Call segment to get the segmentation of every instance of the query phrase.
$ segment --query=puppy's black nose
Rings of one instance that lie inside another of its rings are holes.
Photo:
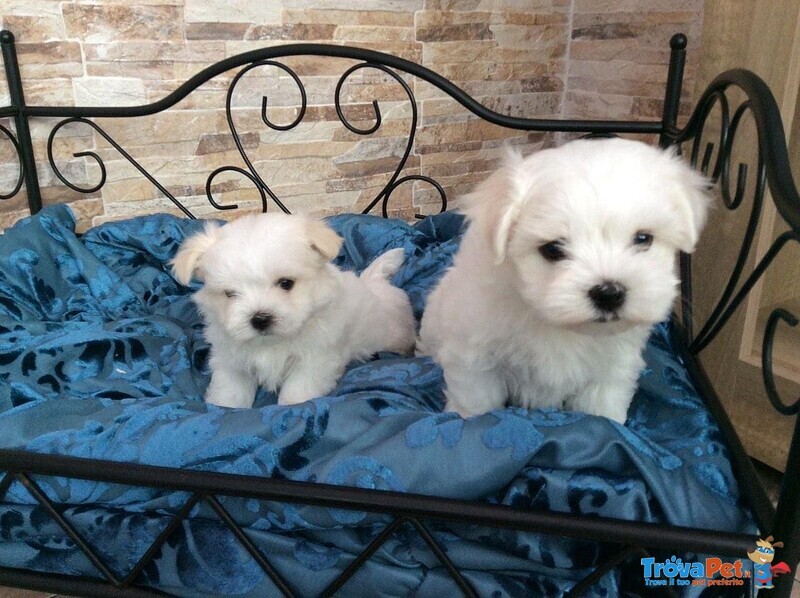
[[[266,312],[256,312],[251,318],[250,322],[253,328],[259,332],[263,332],[269,329],[272,324],[274,319],[272,315]]]
[[[619,283],[610,281],[604,281],[603,283],[596,285],[589,289],[588,294],[592,302],[599,310],[607,312],[613,312],[619,309],[623,304],[625,300],[627,290],[625,286]]]

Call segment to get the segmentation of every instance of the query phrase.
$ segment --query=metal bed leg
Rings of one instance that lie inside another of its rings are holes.
[[[792,592],[794,580],[800,558],[800,416],[796,416],[795,427],[782,483],[773,526],[770,532],[774,537],[776,541],[783,541],[786,545],[781,551],[779,560],[776,555],[776,562],[784,561],[789,565],[791,572],[775,579],[772,595],[782,598],[789,598]]]

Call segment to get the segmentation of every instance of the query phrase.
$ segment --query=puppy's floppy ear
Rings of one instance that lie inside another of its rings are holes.
[[[337,256],[344,240],[323,221],[317,220],[308,220],[306,224],[306,231],[312,249],[321,255],[326,261],[330,261]]]
[[[213,244],[217,241],[218,233],[221,228],[218,224],[209,222],[205,226],[204,230],[186,239],[181,245],[175,257],[171,262],[173,275],[177,281],[185,286],[188,285],[198,269],[200,259]]]
[[[522,207],[523,200],[528,188],[522,167],[523,159],[516,149],[506,147],[506,153],[502,166],[480,184],[469,194],[462,198],[465,213],[486,238],[494,252],[496,265],[502,263],[505,259],[508,243],[513,233],[513,228]]]
[[[693,169],[678,156],[673,154],[672,160],[674,160],[679,171],[672,189],[670,191],[670,197],[678,218],[678,248],[685,253],[693,252],[706,221],[711,198],[710,192],[712,185],[709,179]]]

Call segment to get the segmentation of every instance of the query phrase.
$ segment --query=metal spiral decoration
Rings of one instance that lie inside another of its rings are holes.
[[[235,125],[232,113],[232,101],[235,88],[243,77],[253,69],[264,67],[275,67],[287,73],[298,87],[301,97],[301,105],[297,116],[294,121],[285,125],[276,124],[270,121],[267,113],[268,97],[262,95],[261,118],[264,124],[274,131],[287,131],[296,127],[302,120],[305,115],[307,107],[307,95],[302,82],[294,71],[282,63],[270,60],[260,60],[245,67],[238,72],[229,86],[226,98],[226,118],[234,142],[239,153],[247,167],[247,171],[237,167],[228,166],[217,169],[209,175],[206,186],[206,194],[211,205],[217,209],[224,210],[237,209],[238,205],[220,205],[215,202],[211,193],[211,183],[214,177],[223,172],[236,172],[245,176],[253,183],[259,192],[262,200],[262,213],[268,210],[267,197],[268,195],[283,212],[290,214],[289,210],[270,188],[263,179],[248,156]]]
[[[10,193],[4,193],[0,192],[0,200],[6,200],[15,196],[21,189],[24,179],[24,167],[22,161],[20,146],[16,138],[10,130],[1,124],[0,125],[0,131],[6,136],[13,146],[17,156],[19,171],[17,181]]]
[[[261,122],[274,131],[290,131],[301,123],[307,111],[308,100],[305,88],[297,73],[287,66],[274,60],[264,59],[246,65],[234,76],[227,90],[225,107],[227,123],[235,146],[246,167],[228,165],[217,168],[207,176],[205,187],[206,198],[213,208],[221,211],[239,209],[239,204],[225,204],[214,199],[213,182],[224,173],[231,173],[242,176],[250,181],[258,192],[261,202],[261,211],[266,213],[270,198],[279,209],[286,213],[291,212],[280,198],[275,194],[257,170],[252,160],[248,155],[234,121],[232,105],[235,89],[245,75],[255,69],[267,67],[276,68],[287,74],[298,88],[301,100],[298,113],[291,122],[284,124],[274,123],[268,116],[268,96],[262,96],[261,107]],[[361,212],[368,213],[380,202],[383,217],[388,217],[390,200],[395,190],[401,185],[410,181],[422,181],[433,186],[440,198],[440,213],[447,209],[447,199],[445,190],[439,183],[430,177],[418,174],[400,176],[412,151],[418,122],[418,110],[412,90],[402,77],[393,70],[381,64],[372,62],[361,62],[351,67],[338,79],[334,93],[334,106],[340,122],[350,131],[358,135],[365,136],[375,133],[382,124],[382,116],[378,100],[372,101],[376,121],[372,126],[362,129],[352,124],[344,113],[341,97],[343,88],[349,77],[361,69],[375,69],[388,75],[402,87],[411,106],[411,121],[404,150],[398,164],[388,181]],[[54,152],[54,142],[59,131],[68,124],[77,123],[88,126],[102,137],[184,214],[192,219],[196,217],[132,156],[94,121],[82,116],[73,116],[59,121],[50,132],[47,144],[48,161],[56,177],[69,188],[80,193],[95,193],[103,187],[107,179],[106,165],[101,157],[94,151],[74,152],[74,158],[88,157],[94,160],[100,171],[100,178],[95,184],[83,185],[69,180],[56,163]],[[0,200],[16,195],[23,181],[22,165],[17,184],[11,194],[0,194]],[[0,130],[10,139],[19,153],[19,148],[15,138],[5,127],[0,126]]]
[[[90,157],[94,159],[100,168],[100,181],[95,185],[88,187],[82,187],[69,181],[59,169],[54,158],[53,145],[56,135],[61,128],[71,123],[80,123],[89,126],[101,136],[121,155],[132,165],[181,211],[188,217],[194,219],[194,215],[184,206],[155,178],[137,161],[95,122],[83,117],[71,117],[61,121],[54,126],[49,135],[47,145],[47,154],[50,165],[57,178],[69,188],[82,193],[93,193],[102,188],[106,181],[107,173],[105,165],[102,159],[97,153],[90,151],[77,152],[73,153],[73,157]]]
[[[391,195],[401,184],[414,180],[424,181],[434,186],[441,199],[440,213],[446,210],[447,202],[446,194],[442,186],[432,178],[422,175],[409,175],[402,178],[398,178],[406,163],[412,150],[416,133],[418,118],[418,111],[414,95],[407,83],[394,71],[383,65],[371,62],[363,62],[355,65],[348,69],[340,78],[336,86],[334,96],[334,103],[338,118],[347,129],[356,134],[364,136],[375,133],[380,127],[382,123],[382,114],[377,100],[372,101],[375,118],[375,124],[367,129],[359,129],[350,123],[344,113],[341,106],[341,91],[346,81],[353,73],[366,68],[378,70],[387,74],[395,80],[403,89],[410,103],[412,113],[407,142],[402,156],[395,170],[386,184],[361,212],[367,214],[381,201],[381,211],[384,218],[388,217],[388,206]],[[417,219],[423,217],[416,214]]]
[[[259,174],[245,148],[233,119],[232,104],[235,88],[244,76],[253,69],[264,67],[278,68],[290,76],[300,92],[301,102],[298,114],[293,121],[287,124],[276,124],[270,120],[267,113],[268,97],[262,96],[261,121],[272,130],[285,131],[293,129],[301,123],[307,111],[307,96],[303,83],[295,72],[284,64],[271,60],[261,60],[245,66],[236,75],[229,86],[226,99],[226,118],[235,145],[247,169],[227,165],[217,169],[209,175],[206,185],[206,193],[209,203],[217,210],[229,210],[239,208],[237,204],[223,205],[215,201],[211,192],[212,181],[218,175],[224,172],[235,172],[244,176],[251,181],[260,193],[262,201],[262,211],[267,211],[269,198],[285,213],[291,212]],[[377,99],[372,102],[376,122],[368,128],[359,128],[349,121],[343,110],[341,97],[343,88],[349,77],[361,69],[373,69],[378,70],[390,76],[402,87],[410,103],[412,114],[408,137],[403,154],[397,166],[384,186],[361,212],[368,213],[380,202],[382,215],[388,218],[388,204],[393,193],[402,183],[417,180],[431,184],[440,196],[440,212],[446,211],[447,201],[445,190],[436,180],[423,175],[410,175],[400,178],[400,174],[405,166],[412,150],[418,121],[418,112],[413,92],[405,81],[393,70],[381,64],[369,62],[362,62],[351,67],[343,73],[337,82],[334,93],[334,106],[338,117],[343,126],[353,133],[362,136],[374,134],[382,125],[382,114]]]
[[[223,211],[236,209],[240,206],[236,204],[228,205],[218,204],[213,197],[212,186],[214,178],[222,172],[235,172],[247,178],[254,184],[260,195],[262,206],[262,212],[267,212],[267,195],[259,180],[248,171],[238,167],[232,166],[224,166],[216,169],[208,176],[205,188],[207,198],[209,202],[215,209]]]
[[[730,163],[737,132],[745,114],[751,110],[750,101],[745,101],[739,106],[731,119],[728,100],[723,90],[714,90],[698,105],[696,113],[700,115],[697,127],[691,130],[693,139],[690,163],[697,168],[701,141],[710,115],[715,105],[720,105],[719,136],[719,151],[710,174],[709,170],[715,144],[708,142],[698,169],[718,184],[723,205],[730,211],[738,209],[743,203],[747,183],[748,165],[742,162],[738,165],[735,194],[731,197]],[[690,346],[692,352],[699,352],[713,340],[746,295],[741,293],[731,300],[739,283],[751,250],[762,211],[764,193],[766,186],[766,172],[762,153],[759,145],[757,159],[756,179],[748,221],[739,251],[730,276],[722,293],[714,308]],[[742,287],[749,291],[758,279],[751,276]]]
[[[388,189],[385,189],[381,205],[382,217],[388,218],[388,204],[391,194],[401,185],[407,182],[417,180],[425,182],[433,186],[439,195],[440,199],[440,214],[447,210],[447,199],[445,190],[437,181],[429,177],[422,175],[408,175],[394,181]],[[420,219],[424,219],[425,215],[415,214],[415,218]]]
[[[703,94],[685,129],[676,135],[674,143],[692,142],[691,163],[718,184],[723,205],[730,211],[736,210],[744,204],[749,168],[744,162],[738,165],[735,184],[731,181],[731,160],[736,137],[745,114],[752,113],[758,138],[755,176],[750,211],[746,228],[732,272],[722,293],[697,335],[691,338],[691,311],[684,315],[684,329],[690,332],[689,352],[696,355],[711,343],[787,244],[791,242],[800,243],[800,200],[792,180],[779,112],[771,94],[761,80],[743,71],[729,71],[716,79]],[[762,348],[762,375],[767,396],[775,409],[782,414],[791,416],[800,412],[800,399],[789,405],[780,400],[774,378],[772,356],[774,340],[778,324],[783,322],[793,327],[799,323],[797,317],[784,309],[775,309],[770,315],[764,333]],[[777,236],[765,253],[756,263],[751,273],[742,280],[744,269],[752,248],[763,207],[764,195],[768,184],[779,213],[791,228]],[[700,159],[700,146],[712,109],[720,106],[718,151],[712,167],[713,143],[707,143]],[[731,86],[738,86],[748,98],[738,106],[732,117],[726,90]],[[689,257],[682,258],[683,276],[691,276]],[[688,297],[684,291],[684,301],[690,304],[690,285]]]
[[[772,311],[766,325],[762,347],[762,375],[768,399],[776,411],[787,416],[800,414],[800,398],[790,405],[783,402],[779,396],[773,375],[772,356],[774,339],[779,322],[783,321],[791,327],[797,327],[799,319],[786,310],[778,308]]]

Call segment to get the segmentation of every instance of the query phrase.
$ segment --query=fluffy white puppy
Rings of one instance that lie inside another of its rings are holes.
[[[624,422],[643,363],[642,352],[652,325],[668,317],[677,294],[677,251],[692,252],[706,219],[708,181],[673,154],[642,143],[623,139],[585,139],[542,151],[525,158],[511,152],[503,166],[475,189],[462,203],[470,222],[452,266],[428,299],[421,326],[420,349],[430,354],[443,366],[448,409],[467,417],[503,407],[507,400],[527,408],[566,407]]]
[[[403,249],[394,249],[379,256],[360,276],[337,269],[330,261],[337,255],[343,240],[323,222],[295,215],[263,214],[243,217],[223,226],[211,224],[182,244],[173,262],[174,277],[185,286],[195,275],[205,284],[193,297],[206,323],[205,335],[211,345],[210,356],[211,379],[205,399],[209,403],[230,407],[252,407],[258,385],[279,392],[279,405],[296,404],[330,392],[350,360],[365,358],[380,350],[407,352],[413,348],[415,333],[414,319],[408,296],[386,280],[404,263]]]

